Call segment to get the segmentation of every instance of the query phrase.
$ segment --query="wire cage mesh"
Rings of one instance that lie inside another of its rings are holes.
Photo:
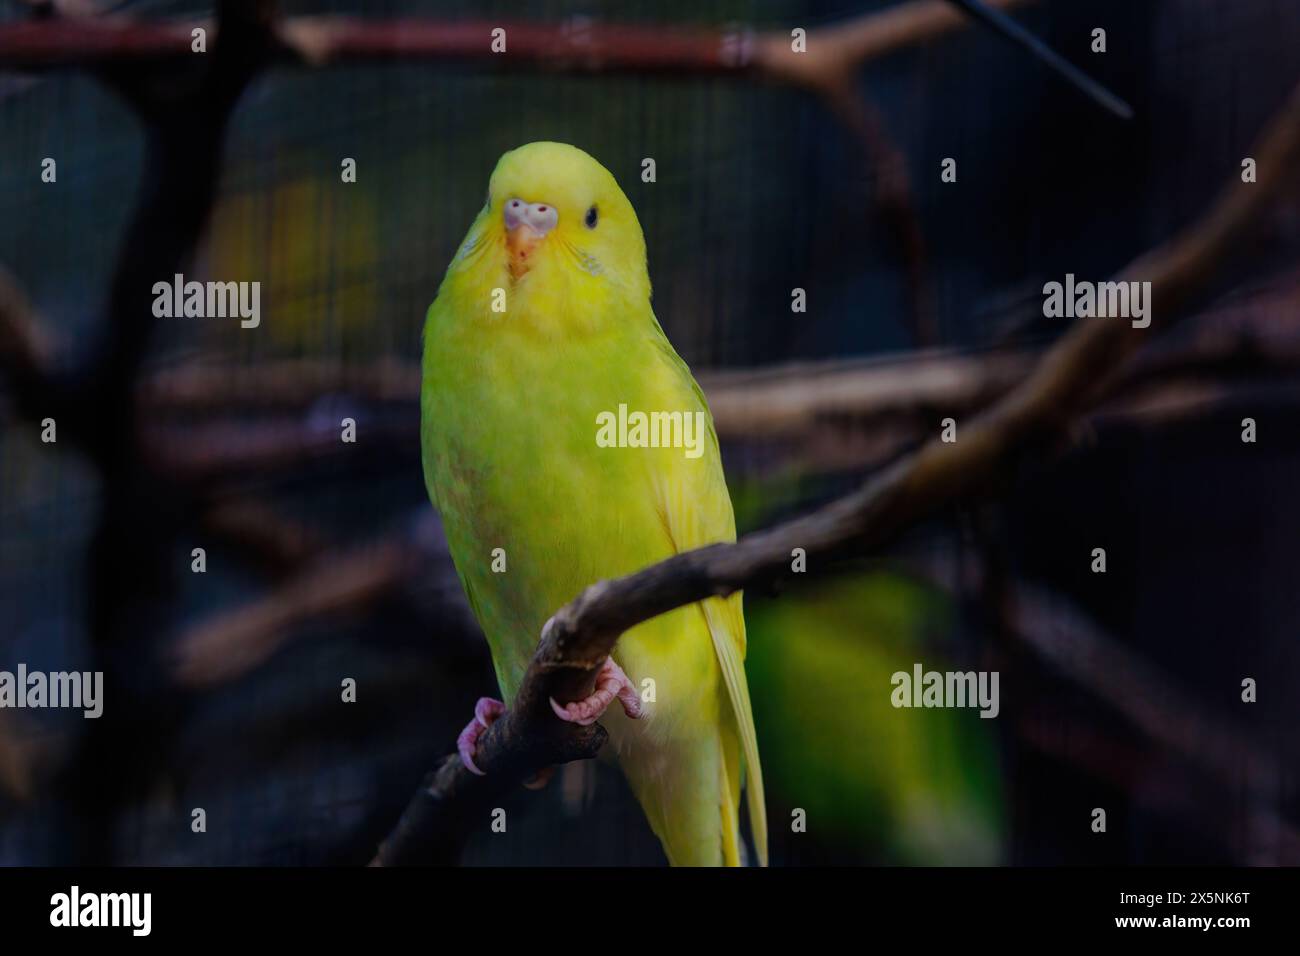
[[[364,862],[494,677],[448,559],[420,474],[417,400],[423,318],[502,152],[535,139],[574,142],[601,160],[628,193],[645,231],[657,318],[713,398],[748,368],[848,359],[890,362],[917,348],[976,358],[1005,347],[1042,348],[1063,330],[1040,312],[1042,283],[1067,273],[1104,277],[1185,227],[1237,173],[1246,150],[1294,84],[1300,6],[1283,0],[1020,4],[1022,22],[1135,104],[1136,122],[1115,123],[992,35],[968,28],[898,51],[860,69],[854,85],[874,116],[867,146],[816,96],[745,77],[498,69],[492,62],[382,62],[268,70],[249,86],[228,122],[211,214],[185,278],[261,281],[262,324],[177,318],[155,324],[135,382],[142,442],[170,474],[133,513],[153,515],[125,554],[96,550],[106,500],[95,462],[66,440],[51,445],[6,402],[0,448],[0,665],[104,671],[119,706],[103,727],[62,712],[0,712],[0,863],[326,864]],[[1297,807],[1293,776],[1280,771],[1263,798],[1243,768],[1212,774],[1164,740],[1132,742],[1123,715],[1052,667],[1016,658],[1014,672],[1030,674],[998,729],[937,718],[910,732],[864,698],[919,649],[968,663],[989,655],[986,595],[942,596],[872,564],[848,584],[751,602],[751,684],[768,773],[777,862],[1292,862],[1284,836]],[[1008,481],[990,505],[949,511],[905,539],[903,554],[959,565],[989,547],[1010,579],[1051,588],[1047,609],[1082,608],[1114,641],[1218,712],[1234,703],[1219,674],[1271,675],[1276,686],[1241,723],[1261,750],[1285,754],[1296,713],[1299,608],[1289,581],[1299,520],[1295,380],[1246,376],[1221,384],[1224,401],[1174,425],[1119,419],[1098,446]],[[0,72],[0,258],[60,346],[59,369],[70,377],[105,334],[103,315],[129,222],[152,169],[138,116],[91,71]],[[470,839],[464,863],[658,863],[663,856],[622,779],[600,761],[567,766],[551,788],[511,799],[512,839]],[[740,526],[752,529],[825,500],[916,442],[940,409],[923,405],[880,420],[905,434],[883,456],[845,413],[803,440],[719,429]],[[282,3],[282,15],[332,13],[480,21],[811,29],[891,3],[381,3]],[[1270,237],[1215,275],[1212,330],[1295,311],[1297,215],[1292,200],[1272,210]],[[1099,849],[1040,808],[1101,799],[1117,806],[1125,839]],[[210,13],[203,5],[138,2],[113,12],[181,20]],[[1232,445],[1244,407],[1271,423],[1268,448]],[[1077,557],[1101,537],[1116,556],[1103,589]],[[785,821],[812,805],[827,836],[796,840]],[[105,601],[114,604],[113,641],[95,637]],[[907,190],[891,194],[887,156],[898,157]],[[1090,56],[1091,30],[1107,28],[1108,52]],[[43,158],[57,157],[57,188],[39,179]],[[337,440],[346,417],[362,436],[354,447]],[[943,158],[958,158],[957,183],[940,179]],[[0,25],[30,16],[17,4],[0,11]],[[190,573],[194,547],[206,549],[206,573]],[[114,564],[97,593],[88,568]],[[356,680],[356,703],[340,702],[343,680]],[[791,313],[793,289],[807,293],[807,312]],[[823,683],[840,666],[848,683]]]

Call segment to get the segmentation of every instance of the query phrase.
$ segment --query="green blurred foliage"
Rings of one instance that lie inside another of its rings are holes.
[[[805,809],[809,836],[836,858],[903,864],[987,865],[1002,862],[1004,814],[994,723],[971,709],[895,709],[890,703],[891,675],[920,661],[929,670],[967,669],[942,656],[940,636],[950,631],[950,609],[942,595],[902,575],[883,571],[862,571],[797,588],[778,598],[749,597],[746,614],[749,636],[747,665],[773,829],[789,828],[792,809]]]

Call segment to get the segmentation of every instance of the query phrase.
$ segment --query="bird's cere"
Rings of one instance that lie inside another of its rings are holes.
[[[510,271],[515,278],[519,278],[527,272],[531,266],[530,258],[546,235],[554,229],[558,222],[558,212],[553,204],[542,202],[528,203],[518,198],[512,198],[505,203],[503,215],[507,238],[507,245],[510,255]]]
[[[558,212],[553,205],[542,202],[527,203],[515,197],[506,204],[503,215],[507,230],[512,231],[521,226],[529,227],[536,235],[544,236],[552,230],[558,222]]]
[[[707,417],[703,411],[630,411],[627,403],[620,403],[616,411],[602,411],[596,417],[596,446],[603,448],[682,448],[687,459],[697,459],[703,454]]]

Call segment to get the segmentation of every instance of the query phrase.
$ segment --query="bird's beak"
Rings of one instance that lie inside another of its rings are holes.
[[[528,203],[518,198],[512,198],[506,202],[503,214],[510,271],[513,278],[518,279],[528,272],[533,254],[544,238],[558,224],[558,212],[551,203]]]

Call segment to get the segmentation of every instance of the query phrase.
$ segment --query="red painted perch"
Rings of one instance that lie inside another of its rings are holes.
[[[317,66],[345,62],[403,59],[494,63],[504,69],[538,68],[574,72],[619,72],[734,73],[753,71],[775,81],[823,88],[866,61],[968,26],[968,20],[942,0],[909,0],[883,11],[808,30],[807,55],[793,54],[789,28],[762,33],[738,26],[726,30],[608,23],[577,18],[558,25],[531,22],[451,21],[422,18],[385,19],[342,16],[287,17],[274,24],[283,62]],[[96,66],[116,61],[191,56],[192,29],[205,27],[212,42],[213,21],[163,23],[107,18],[45,19],[0,25],[0,69],[41,69],[72,66]],[[493,29],[506,30],[506,53],[492,52]],[[994,7],[1011,8],[1031,0],[991,0]]]

